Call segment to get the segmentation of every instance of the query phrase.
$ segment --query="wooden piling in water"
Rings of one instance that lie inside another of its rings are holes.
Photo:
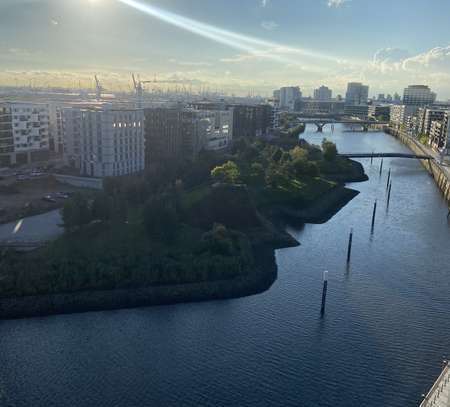
[[[386,189],[390,188],[389,187],[391,176],[391,168],[389,168],[388,176],[387,180]]]
[[[381,176],[382,175],[383,165],[383,159],[382,157],[381,161],[379,175]]]
[[[321,311],[321,315],[323,315],[325,311],[326,299],[327,292],[328,278],[328,271],[324,271],[323,276],[323,289],[322,294]]]
[[[392,185],[392,180],[389,185],[388,194],[387,203],[387,207],[389,207],[391,195]]]
[[[373,232],[374,229],[376,216],[377,206],[377,201],[375,201],[373,209],[372,221],[371,228]]]
[[[353,229],[351,229],[349,237],[348,247],[347,254],[347,264],[350,263],[351,257],[352,246],[353,236]]]

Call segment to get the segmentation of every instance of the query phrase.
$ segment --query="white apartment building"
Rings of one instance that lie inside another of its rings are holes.
[[[418,107],[414,106],[396,105],[391,105],[390,110],[390,122],[394,127],[399,128],[403,125],[405,125],[409,118],[417,112]]]
[[[442,109],[427,108],[426,110],[425,108],[423,127],[422,129],[424,134],[429,135],[431,130],[432,124],[432,122],[437,121],[443,121],[443,120],[445,116],[446,110]]]
[[[144,111],[138,109],[120,110],[106,109],[102,110],[73,108],[64,110],[64,124],[65,158],[66,162],[79,170],[81,175],[97,177],[120,176],[139,172],[145,169]]]
[[[49,106],[45,104],[29,103],[10,102],[6,103],[0,103],[0,166],[9,166],[17,163],[23,164],[42,159],[48,158],[49,148]]]
[[[430,90],[429,86],[421,85],[411,85],[404,89],[403,104],[409,106],[424,106],[433,104],[436,100],[436,94]]]

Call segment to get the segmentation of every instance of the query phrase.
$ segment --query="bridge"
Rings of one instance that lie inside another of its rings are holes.
[[[434,157],[427,155],[416,154],[406,153],[347,153],[339,154],[339,156],[347,158],[406,158],[424,160],[434,160]]]
[[[343,118],[339,119],[332,117],[327,118],[321,118],[323,119],[315,118],[304,118],[306,119],[299,118],[299,121],[306,124],[315,124],[317,127],[317,132],[321,133],[327,124],[343,124],[361,126],[363,132],[367,132],[370,127],[376,125],[381,125],[385,126],[390,123],[385,121],[369,120],[362,120]]]

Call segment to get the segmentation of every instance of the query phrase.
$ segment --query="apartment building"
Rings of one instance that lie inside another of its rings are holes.
[[[78,170],[81,176],[106,177],[127,175],[143,171],[145,166],[144,112],[138,109],[85,109],[72,108],[64,110],[64,126],[65,156],[66,162]]]
[[[47,159],[49,155],[49,108],[48,104],[27,103],[10,102],[6,103],[0,103],[0,166],[8,166],[16,164],[23,164],[35,161]]]
[[[347,84],[347,90],[345,100],[346,105],[363,105],[367,104],[368,100],[369,90],[369,86],[363,84],[358,82],[352,82]]]
[[[436,94],[430,90],[429,86],[421,85],[411,85],[404,89],[403,104],[407,106],[419,106],[417,107],[431,105],[436,101]]]

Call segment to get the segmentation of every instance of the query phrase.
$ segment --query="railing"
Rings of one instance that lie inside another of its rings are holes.
[[[397,158],[410,158],[424,160],[430,160],[435,159],[431,156],[423,154],[395,153],[343,153],[338,155],[340,156],[350,158],[390,158],[388,157]]]
[[[447,361],[443,370],[431,389],[425,397],[419,407],[447,407],[449,404],[449,397],[450,369],[449,364]]]

